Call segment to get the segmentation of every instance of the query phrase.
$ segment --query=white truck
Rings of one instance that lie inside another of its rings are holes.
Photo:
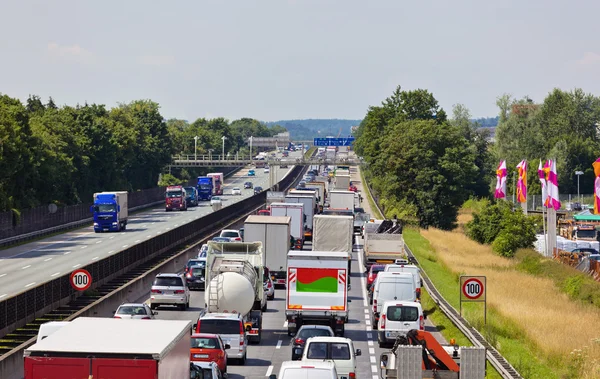
[[[191,321],[172,320],[126,321],[110,318],[78,317],[44,339],[26,349],[24,353],[24,379],[77,378],[130,378],[153,379],[185,378],[190,376]]]
[[[302,249],[304,245],[304,223],[303,221],[304,213],[303,209],[305,204],[299,203],[273,203],[271,206],[271,216],[288,216],[291,218],[290,229],[290,233],[294,240],[292,247],[296,249]],[[291,244],[291,237],[290,242]]]
[[[118,232],[126,229],[128,218],[128,192],[124,191],[117,191],[115,192],[107,192],[95,193],[93,197],[94,202],[90,209],[93,214],[93,222],[94,230],[96,233],[104,231],[114,231]]]
[[[337,172],[336,173],[334,178],[335,182],[335,189],[344,190],[348,190],[348,189],[350,185],[350,176],[346,174],[341,174]]]
[[[355,200],[355,193],[346,189],[347,190],[340,190],[336,189],[329,192],[329,208],[336,209],[346,209],[354,211]]]
[[[303,324],[322,324],[329,325],[337,335],[343,336],[348,313],[348,289],[347,282],[349,274],[347,269],[348,259],[348,252],[330,252],[312,251],[311,253],[290,251],[287,257],[287,269],[286,316],[288,328],[288,335],[293,336]]]
[[[305,184],[305,189],[308,190],[316,190],[317,192],[317,198],[318,202],[319,210],[322,211],[324,206],[326,195],[325,187],[325,183],[321,182],[310,182]]]
[[[291,217],[287,216],[259,216],[251,215],[245,220],[244,227],[244,242],[250,242],[261,241],[263,248],[263,255],[265,258],[264,266],[268,268],[275,286],[285,286],[286,282],[286,275],[287,253],[290,247],[290,239]]]
[[[270,209],[271,204],[276,203],[284,203],[285,201],[285,192],[267,191],[266,198],[266,205],[267,209]]]
[[[314,218],[313,240],[312,245],[314,251],[342,251],[348,253],[348,283],[350,286],[351,266],[351,260],[354,242],[353,227],[354,229],[354,218],[350,216],[336,215],[316,215]]]
[[[304,241],[311,241],[312,239],[313,219],[316,206],[316,197],[313,192],[312,196],[307,194],[308,195],[287,194],[285,203],[301,203],[304,205],[303,208],[304,216],[303,220],[304,232]]]
[[[228,242],[222,243],[209,240],[207,250],[205,301],[207,313],[239,313],[244,319],[244,324],[251,325],[248,331],[248,340],[256,342],[260,342],[262,331],[262,313],[267,307],[267,300],[263,289],[264,275],[264,259],[262,242]]]
[[[327,147],[326,150],[326,159],[335,159],[336,154],[336,150],[335,147]]]
[[[403,226],[392,220],[375,220],[372,222],[370,221],[364,224],[364,239],[363,246],[364,264],[367,269],[374,264],[391,264],[395,263],[397,259],[402,259],[406,258],[402,233]]]

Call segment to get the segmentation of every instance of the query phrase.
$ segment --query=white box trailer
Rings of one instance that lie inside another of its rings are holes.
[[[329,208],[336,209],[348,209],[354,211],[354,207],[355,203],[354,199],[355,197],[355,193],[351,191],[343,190],[336,190],[329,191]]]
[[[295,241],[295,248],[302,249],[304,242],[304,225],[303,221],[304,213],[303,209],[305,205],[302,203],[273,203],[271,206],[271,216],[288,216],[291,218],[290,227],[290,233]]]
[[[316,199],[315,195],[302,195],[288,194],[286,197],[286,203],[301,203],[305,206],[303,207],[304,217],[304,240],[308,241],[312,241],[313,218],[316,205]]]
[[[319,182],[311,182],[305,184],[305,189],[308,190],[313,190],[313,189],[317,191],[318,201],[319,207],[321,211],[324,206],[325,200],[325,183]]]
[[[348,189],[350,185],[350,175],[345,174],[341,174],[337,172],[334,178],[335,182],[335,189],[344,190],[348,190]]]
[[[266,200],[266,205],[268,209],[272,203],[284,203],[285,201],[285,192],[267,191]]]
[[[289,251],[287,263],[288,286],[286,296],[286,317],[288,324],[288,335],[293,336],[303,324],[323,324],[331,326],[335,333],[343,336],[348,312],[347,302],[348,292],[347,282],[349,274],[347,269],[348,265],[348,252],[329,252],[313,251],[309,254],[303,252]]]
[[[265,265],[269,270],[272,277],[275,277],[274,284],[286,286],[286,276],[287,254],[290,248],[290,239],[291,217],[287,216],[260,216],[250,215],[246,220],[244,224],[244,242],[251,242],[260,241],[263,245],[263,251],[265,259]]]

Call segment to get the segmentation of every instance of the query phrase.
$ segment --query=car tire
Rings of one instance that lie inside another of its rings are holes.
[[[270,300],[274,300],[275,296],[273,295],[274,296],[270,296],[266,299]]]
[[[245,365],[247,360],[247,356],[245,353],[243,357],[240,361],[241,365]]]

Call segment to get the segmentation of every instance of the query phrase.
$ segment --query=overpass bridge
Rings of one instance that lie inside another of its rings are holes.
[[[258,162],[263,162],[270,166],[290,166],[294,165],[298,166],[323,165],[328,165],[357,166],[363,163],[361,160],[355,157],[326,159],[314,157],[306,158],[279,158],[269,157],[264,160],[257,160],[250,156],[237,156],[233,157],[217,155],[177,155],[172,157],[172,161],[168,168],[214,167],[242,167],[248,165],[254,165]]]

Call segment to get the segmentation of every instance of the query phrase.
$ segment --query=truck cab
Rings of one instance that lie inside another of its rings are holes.
[[[90,209],[93,214],[93,222],[94,230],[96,233],[104,231],[114,231],[118,232],[126,229],[128,214],[128,207],[127,192],[123,191],[119,192],[104,192],[94,194],[94,203]]]
[[[165,203],[166,201],[165,208],[167,212],[174,210],[180,210],[187,211],[187,207],[186,194],[185,189],[181,186],[169,186],[166,190]]]
[[[213,191],[213,178],[205,176],[203,177],[197,177],[197,185],[196,187],[198,191],[198,198],[203,201],[209,201],[212,199]]]
[[[186,199],[188,206],[198,206],[198,192],[196,188],[191,186],[190,187],[186,187],[184,188],[186,193]]]

